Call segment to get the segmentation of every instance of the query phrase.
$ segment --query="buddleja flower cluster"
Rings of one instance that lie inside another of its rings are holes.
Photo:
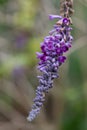
[[[36,92],[36,96],[34,100],[34,103],[27,119],[30,121],[31,121],[37,116],[40,111],[42,106],[43,106],[43,101],[44,103],[46,93],[50,92],[49,91],[53,86],[53,80],[59,76],[58,73],[59,67],[65,62],[66,58],[64,55],[64,53],[68,51],[71,46],[73,38],[70,33],[72,29],[70,26],[71,22],[70,23],[70,18],[60,16],[56,15],[49,15],[50,20],[57,19],[58,19],[58,21],[54,26],[53,30],[50,31],[48,36],[45,37],[43,42],[41,44],[41,52],[37,52],[37,57],[39,60],[38,68],[41,72],[41,74],[42,75],[38,76],[39,82],[39,86],[37,88]]]

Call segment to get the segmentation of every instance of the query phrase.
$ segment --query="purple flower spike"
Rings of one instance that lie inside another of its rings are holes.
[[[66,59],[66,57],[64,56],[60,56],[59,55],[58,60],[60,63],[64,63]]]
[[[62,22],[61,23],[59,19],[59,22],[58,20],[56,25],[54,25],[54,29],[53,30],[49,32],[49,36],[46,36],[41,44],[41,53],[39,52],[37,52],[37,57],[40,61],[39,60],[38,67],[39,71],[41,71],[41,76],[38,76],[39,82],[39,86],[37,88],[36,92],[36,96],[34,100],[34,105],[33,103],[32,109],[27,119],[28,121],[32,121],[39,113],[43,105],[43,103],[45,99],[45,94],[49,92],[49,91],[53,86],[53,81],[54,79],[59,77],[58,71],[60,66],[61,65],[65,62],[66,58],[64,55],[64,53],[68,51],[71,46],[73,38],[70,33],[71,31],[70,22],[69,18],[64,17],[63,19],[62,16],[54,15],[50,15],[49,17],[52,21],[54,18],[61,19]]]
[[[70,20],[67,18],[63,18],[63,23],[67,25],[68,23],[69,25]]]
[[[56,15],[54,15],[50,14],[49,17],[50,20],[57,19],[62,19],[62,16]]]
[[[49,34],[51,35],[57,30],[54,29],[50,31]]]

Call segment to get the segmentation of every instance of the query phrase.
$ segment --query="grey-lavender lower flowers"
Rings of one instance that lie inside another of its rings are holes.
[[[73,38],[71,35],[71,32],[72,28],[70,27],[71,23],[70,19],[68,17],[64,17],[56,15],[51,15],[49,16],[50,20],[57,19],[59,19],[55,25],[54,26],[53,31],[52,29],[49,33],[49,36],[46,36],[41,44],[41,52],[37,52],[37,57],[40,61],[39,60],[38,68],[41,72],[42,73],[39,77],[38,75],[39,82],[39,86],[37,88],[36,92],[36,96],[34,100],[34,103],[27,119],[30,121],[31,121],[37,116],[41,109],[45,100],[45,94],[49,92],[49,91],[53,86],[53,81],[54,79],[59,77],[58,72],[60,66],[65,62],[66,58],[64,55],[64,53],[68,51],[71,46]]]

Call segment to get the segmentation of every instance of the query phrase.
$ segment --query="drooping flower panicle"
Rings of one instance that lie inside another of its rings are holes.
[[[39,82],[39,86],[37,88],[36,92],[36,96],[34,100],[34,103],[27,119],[30,121],[31,121],[37,116],[41,109],[43,105],[43,103],[45,99],[45,95],[53,86],[53,81],[54,79],[59,77],[58,72],[60,66],[65,62],[66,58],[64,55],[65,51],[66,53],[72,45],[73,36],[72,38],[71,33],[72,28],[70,27],[71,23],[70,18],[66,17],[64,17],[56,15],[49,15],[50,20],[57,19],[58,19],[57,23],[54,26],[53,30],[50,31],[48,36],[45,37],[43,42],[41,44],[41,52],[37,52],[37,57],[39,60],[38,68],[41,72],[42,73],[39,77],[38,75]]]

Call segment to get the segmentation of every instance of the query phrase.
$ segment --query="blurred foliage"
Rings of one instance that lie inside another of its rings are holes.
[[[11,72],[12,74],[12,72],[16,66],[18,66],[16,67],[21,66],[19,67],[27,65],[28,61],[28,57],[26,55],[22,54],[23,55],[19,55],[13,56],[9,58],[5,61],[3,63],[0,68],[0,75],[5,76],[3,75],[8,76]]]
[[[7,0],[0,0],[0,6],[2,6],[9,1]]]
[[[40,36],[40,39],[39,37],[35,38],[35,37],[29,40],[30,45],[29,43],[26,48],[26,49],[28,53],[29,57],[29,64],[30,66],[35,65],[37,60],[36,56],[36,52],[40,51],[40,42],[42,41]]]
[[[69,84],[72,84],[74,88],[75,87],[78,86],[79,87],[83,85],[83,76],[82,72],[81,67],[79,56],[75,53],[69,56],[69,72],[68,76],[69,74],[69,79],[71,83]]]
[[[23,27],[28,28],[26,27],[30,28],[34,26],[34,22],[35,16],[37,11],[36,10],[38,7],[38,0],[31,0],[33,1],[29,0],[19,0],[20,8],[19,7],[19,12],[16,14],[14,19],[17,25]]]

